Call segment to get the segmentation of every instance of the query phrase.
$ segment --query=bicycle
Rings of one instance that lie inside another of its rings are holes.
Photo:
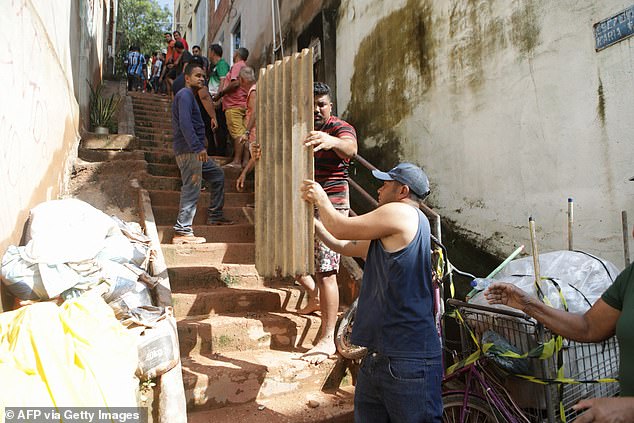
[[[530,351],[549,342],[552,336],[545,328],[523,313],[467,303],[449,298],[446,303],[457,310],[462,322],[460,326],[463,361],[450,367],[443,380],[443,422],[509,422],[513,423],[569,421],[578,415],[571,407],[581,399],[593,396],[614,396],[618,391],[616,384],[593,384],[596,380],[614,376],[618,371],[618,348],[615,337],[600,344],[584,344],[565,340],[562,350],[570,365],[568,380],[575,384],[562,384],[558,377],[561,364],[554,356],[544,358],[526,358],[519,369],[493,354],[488,354],[480,349],[486,330],[498,335],[507,348],[519,355],[520,351]],[[439,319],[450,316],[442,311],[444,304],[440,294],[444,281],[451,281],[453,272],[474,280],[473,275],[458,270],[448,262],[445,247],[432,237],[437,252],[434,263],[434,284],[436,317],[441,341],[445,341]],[[365,348],[353,345],[350,340],[356,309],[356,299],[341,320],[335,339],[338,351],[347,358],[359,361],[365,354]],[[458,355],[455,351],[451,351],[454,357]],[[518,377],[512,374],[523,374]]]

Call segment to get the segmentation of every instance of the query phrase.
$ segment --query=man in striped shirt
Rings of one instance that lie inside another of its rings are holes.
[[[323,187],[335,209],[347,216],[349,212],[349,189],[347,179],[350,160],[357,152],[357,142],[356,131],[350,124],[332,115],[332,105],[329,86],[324,83],[314,82],[314,131],[311,131],[305,140],[305,146],[314,148],[315,180]],[[306,314],[320,309],[322,320],[320,340],[312,349],[303,355],[301,359],[317,365],[336,352],[334,341],[334,332],[339,302],[339,295],[336,275],[339,267],[340,255],[331,250],[315,237],[315,279],[308,275],[298,277],[298,281],[308,290],[308,305],[299,313]]]
[[[133,87],[137,91],[141,89],[142,74],[142,70],[146,63],[145,57],[140,53],[139,47],[135,45],[131,47],[126,60],[127,67],[128,85],[128,91],[132,91]]]

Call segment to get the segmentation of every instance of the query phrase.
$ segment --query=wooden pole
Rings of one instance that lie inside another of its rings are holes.
[[[621,221],[623,224],[623,254],[625,257],[625,267],[630,266],[630,236],[627,224],[627,213],[624,209],[621,213]]]
[[[574,219],[573,215],[574,203],[572,198],[568,198],[568,250],[571,251],[573,250],[573,223]]]
[[[539,258],[539,254],[537,248],[537,244],[535,230],[535,223],[531,215],[529,218],[529,226],[531,242],[532,253],[534,269],[535,279],[535,283],[538,284],[540,283],[540,275]]]

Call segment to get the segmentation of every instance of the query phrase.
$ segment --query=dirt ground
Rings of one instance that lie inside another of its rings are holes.
[[[108,215],[114,215],[125,221],[131,221],[141,223],[138,202],[138,189],[134,187],[134,180],[142,176],[146,166],[145,162],[134,160],[118,160],[107,162],[96,162],[92,163],[77,159],[71,179],[69,197],[77,198],[86,202],[101,210]]]

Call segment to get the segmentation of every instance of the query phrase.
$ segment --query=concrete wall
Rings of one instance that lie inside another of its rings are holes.
[[[273,51],[273,38],[272,5],[271,0],[252,1],[248,0],[237,0],[232,4],[227,0],[222,0],[210,22],[210,37],[213,43],[220,43],[224,48],[223,57],[231,64],[233,52],[232,39],[231,35],[239,19],[241,20],[241,31],[242,39],[241,46],[246,47],[250,52],[248,64],[256,69],[274,61],[274,57],[281,59],[280,40],[283,44],[284,54],[287,56],[297,51],[297,37],[311,22],[316,15],[324,8],[337,4],[340,0],[318,0],[288,1],[278,0],[279,6],[279,19],[281,26],[281,38],[276,14],[276,52]]]
[[[104,59],[104,14],[108,14],[110,1],[103,3],[97,0],[76,0],[68,2],[53,2],[46,0],[17,0],[8,3],[0,18],[0,39],[6,40],[4,58],[0,63],[0,77],[4,86],[0,108],[0,174],[0,251],[3,255],[8,245],[19,243],[29,209],[40,202],[56,198],[63,193],[67,185],[83,122],[87,125],[87,113],[83,117],[80,111],[87,111],[88,91],[86,80],[97,81],[101,78],[101,64]]]
[[[634,182],[626,182],[634,174],[633,121],[634,91],[634,38],[595,53],[593,24],[621,11],[627,4],[616,0],[564,2],[537,0],[488,1],[456,0],[440,3],[430,0],[345,0],[341,3],[337,33],[337,87],[339,108],[360,133],[360,153],[385,168],[402,159],[422,164],[431,177],[433,193],[431,201],[438,212],[492,252],[506,255],[517,245],[529,242],[527,219],[530,214],[536,219],[540,250],[564,249],[566,245],[566,199],[575,198],[575,247],[598,254],[623,267],[620,212],[626,209],[634,221]]]

